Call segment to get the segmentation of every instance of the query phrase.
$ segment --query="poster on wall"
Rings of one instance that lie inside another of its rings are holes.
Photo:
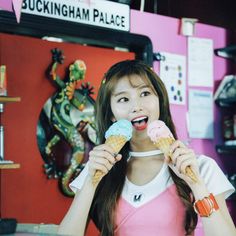
[[[206,91],[193,89],[189,89],[189,108],[188,117],[189,115],[188,129],[190,138],[212,139],[213,139],[214,136],[213,127],[214,120],[213,115],[213,95],[212,91]]]
[[[213,41],[210,39],[199,38],[189,37],[188,40],[188,80],[189,86],[214,87],[213,86]]]
[[[186,57],[181,55],[174,54],[163,52],[161,54],[163,57],[165,59],[160,61],[160,76],[166,87],[168,94],[170,103],[175,104],[181,105],[185,105],[186,101]]]

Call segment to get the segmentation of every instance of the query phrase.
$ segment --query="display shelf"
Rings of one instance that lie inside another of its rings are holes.
[[[227,200],[236,201],[236,192],[235,192],[227,198]]]
[[[230,46],[222,48],[216,49],[214,50],[215,54],[216,55],[224,58],[233,59],[235,62],[236,60],[236,45],[230,45]]]
[[[0,162],[0,169],[16,169],[20,168],[20,164],[16,163],[2,164]]]
[[[236,152],[236,145],[216,145],[216,149],[217,153],[222,154],[235,154]]]
[[[215,100],[215,102],[219,107],[226,108],[232,110],[236,105],[236,96],[235,98],[231,98],[219,99]],[[217,153],[221,154],[230,155],[236,154],[236,145],[227,145],[221,144],[223,145],[216,145],[216,149]]]
[[[12,165],[12,163],[1,163],[1,160],[5,161],[4,160],[4,128],[2,124],[2,120],[1,117],[4,111],[4,104],[10,102],[17,102],[21,101],[21,98],[19,97],[1,96],[0,97],[0,168],[2,169],[6,169],[17,168],[18,165]]]
[[[219,99],[215,100],[215,102],[218,106],[223,107],[227,107],[236,106],[236,96],[235,98],[231,98]]]
[[[17,102],[21,101],[21,98],[19,97],[14,97],[4,96],[0,96],[0,103],[13,102]]]

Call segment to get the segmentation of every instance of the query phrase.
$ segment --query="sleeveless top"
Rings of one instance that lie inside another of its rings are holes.
[[[184,223],[185,209],[182,202],[177,193],[175,185],[169,173],[167,164],[164,163],[159,173],[148,183],[142,186],[138,186],[130,182],[127,177],[124,186],[121,196],[117,204],[115,219],[115,236],[141,236],[145,235],[152,236],[181,236],[185,235]],[[215,195],[224,193],[225,199],[234,192],[234,188],[217,164],[214,160],[208,157],[202,155],[197,158],[198,161],[200,174],[203,178],[209,191]],[[86,166],[82,172],[70,185],[71,189],[75,192],[82,187],[85,179],[88,173],[88,166]],[[204,236],[201,218],[199,217],[197,227],[192,235],[197,236]]]

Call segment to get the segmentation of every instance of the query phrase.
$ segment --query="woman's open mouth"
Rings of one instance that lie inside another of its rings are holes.
[[[131,122],[135,129],[138,130],[142,130],[146,129],[147,125],[148,117],[146,116],[139,116],[141,117],[134,118]]]

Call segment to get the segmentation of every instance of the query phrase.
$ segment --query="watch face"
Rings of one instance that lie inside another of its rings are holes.
[[[201,200],[195,201],[194,205],[193,205],[195,212],[201,216],[202,217],[209,217],[213,212],[213,211],[217,210],[214,207],[214,200],[213,202],[214,196],[212,195],[208,196],[210,197],[206,197]],[[213,196],[213,200],[212,198]]]

